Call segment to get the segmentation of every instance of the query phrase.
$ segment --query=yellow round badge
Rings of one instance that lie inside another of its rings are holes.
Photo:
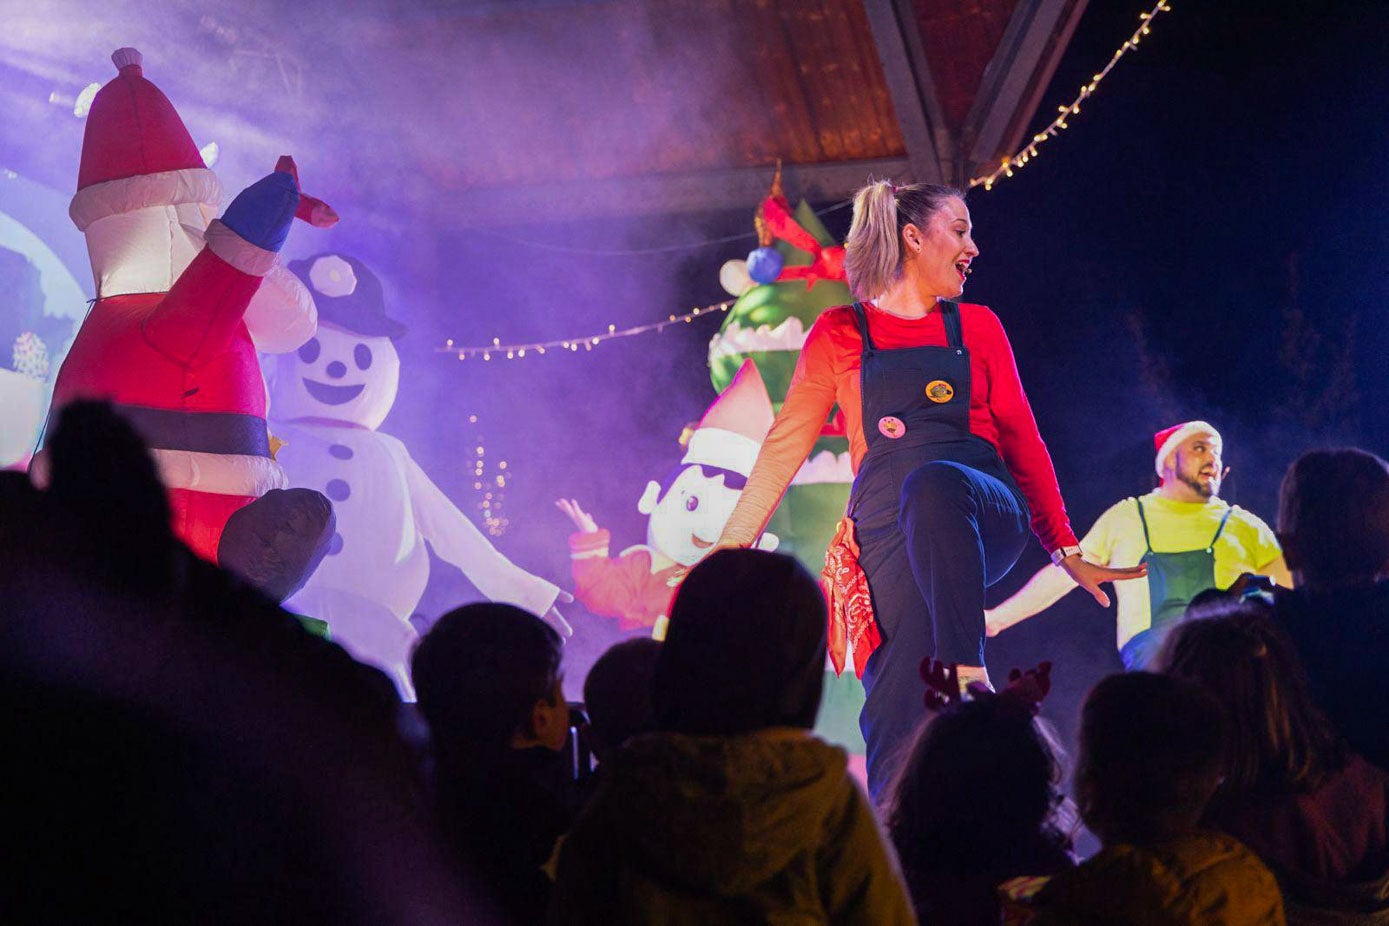
[[[936,380],[931,382],[926,386],[925,393],[928,399],[935,403],[940,404],[948,402],[953,398],[955,393],[952,385],[944,380]]]

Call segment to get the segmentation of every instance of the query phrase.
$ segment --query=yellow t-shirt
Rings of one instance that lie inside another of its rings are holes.
[[[1205,549],[1213,538],[1227,509],[1231,514],[1214,548],[1214,570],[1216,586],[1226,589],[1244,572],[1260,573],[1282,553],[1272,529],[1254,514],[1217,498],[1203,503],[1174,502],[1151,492],[1141,497],[1153,551],[1163,553]],[[1104,512],[1080,542],[1086,557],[1094,562],[1116,567],[1137,566],[1147,549],[1135,498],[1129,497],[1117,503]],[[1147,578],[1113,583],[1117,604],[1117,646],[1121,648],[1130,638],[1151,626],[1151,610]]]

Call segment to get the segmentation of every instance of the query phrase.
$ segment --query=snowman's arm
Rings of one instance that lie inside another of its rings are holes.
[[[559,589],[551,583],[525,572],[496,550],[477,528],[432,481],[407,452],[403,461],[412,508],[421,534],[439,557],[457,568],[490,600],[515,604],[538,615],[543,614],[554,605]]]
[[[232,202],[222,220],[214,220],[207,229],[205,247],[184,271],[160,305],[144,323],[144,336],[153,347],[179,363],[194,365],[225,350],[240,327],[247,308],[266,274],[272,269],[295,213],[299,195],[292,177],[278,170],[247,188]]]

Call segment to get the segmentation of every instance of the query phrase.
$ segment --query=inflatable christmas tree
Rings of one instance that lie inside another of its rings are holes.
[[[750,255],[744,270],[737,261],[726,264],[720,278],[731,290],[743,289],[718,334],[709,343],[709,361],[713,386],[722,393],[747,358],[753,361],[778,412],[810,327],[823,309],[853,302],[843,274],[843,252],[808,205],[803,202],[792,213],[781,190],[779,173],[771,194],[759,208],[757,222],[762,245]],[[825,551],[846,506],[852,477],[848,443],[837,408],[767,527],[781,539],[780,551],[795,555],[816,575],[823,568]]]
[[[803,201],[792,211],[781,187],[779,170],[769,195],[759,207],[756,220],[760,244],[745,261],[730,261],[721,269],[720,281],[738,299],[709,346],[710,375],[715,389],[722,393],[746,360],[754,361],[775,408],[779,411],[810,327],[824,309],[853,302],[843,271],[843,247],[839,247],[811,208]],[[819,575],[837,523],[844,515],[853,478],[848,442],[839,411],[836,407],[766,528],[780,539],[779,551],[795,555],[813,574]],[[851,671],[839,677],[829,670],[816,732],[860,756],[865,749],[856,721],[864,700],[863,688]]]

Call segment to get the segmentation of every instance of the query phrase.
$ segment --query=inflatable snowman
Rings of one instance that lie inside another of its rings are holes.
[[[359,658],[389,673],[405,698],[413,697],[407,662],[417,635],[409,620],[425,589],[430,568],[426,540],[438,557],[458,568],[488,599],[514,604],[547,618],[565,634],[569,629],[553,607],[560,590],[555,585],[525,572],[505,558],[422,470],[401,441],[377,430],[395,402],[399,383],[399,357],[392,342],[406,332],[405,326],[387,317],[381,283],[365,265],[351,256],[329,254],[289,264],[311,290],[319,312],[319,332],[296,352],[276,359],[272,377],[271,428],[282,444],[277,455],[293,484],[324,492],[332,501],[338,524],[321,565],[303,589],[286,604],[293,610],[328,621],[334,639]]]
[[[98,295],[57,375],[53,392],[53,409],[79,399],[109,399],[146,441],[168,491],[175,530],[195,552],[236,572],[278,599],[297,589],[322,554],[332,527],[331,505],[318,493],[285,490],[284,475],[273,457],[265,420],[266,396],[256,350],[292,350],[312,334],[316,323],[308,294],[277,260],[295,215],[322,227],[337,221],[327,204],[300,195],[293,161],[282,157],[274,172],[239,193],[220,219],[213,219],[222,191],[172,104],[143,74],[141,54],[124,47],[111,56],[120,73],[96,94],[87,120],[76,192],[68,212],[86,240]],[[35,481],[44,481],[42,453],[33,465]]]

